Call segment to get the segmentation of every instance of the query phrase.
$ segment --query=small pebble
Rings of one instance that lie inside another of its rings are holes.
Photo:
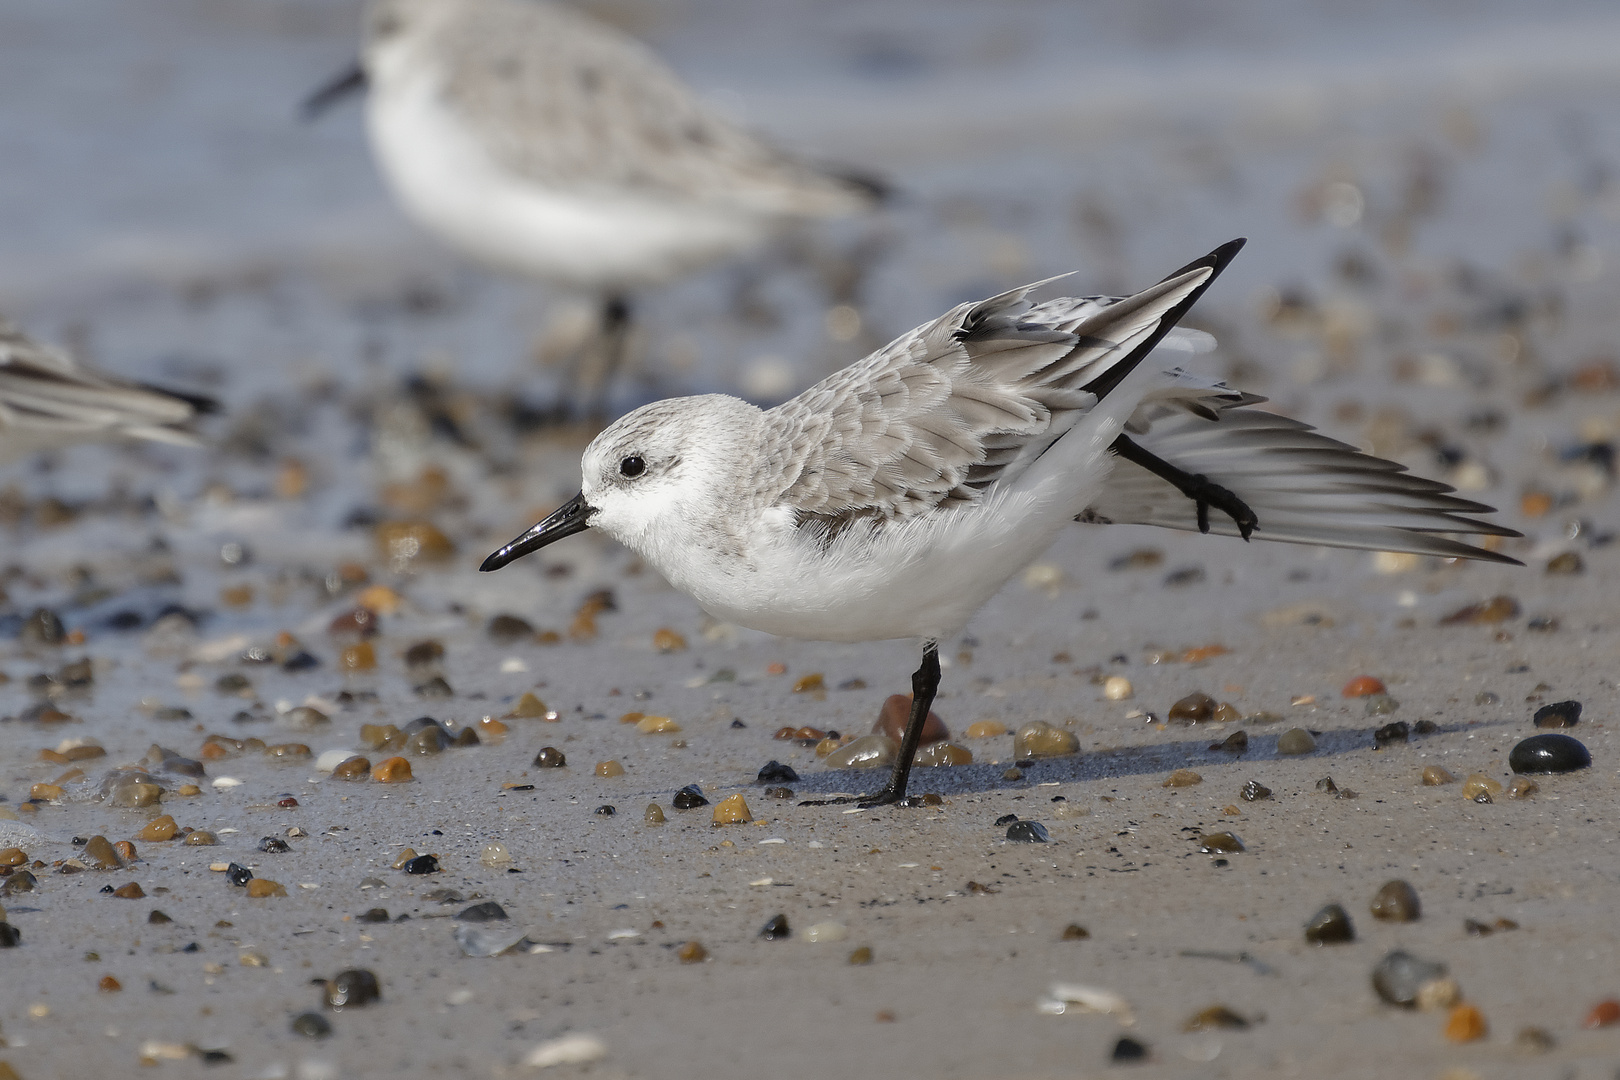
[[[873,950],[868,946],[859,946],[848,955],[847,963],[852,966],[863,966],[871,964],[873,959]]]
[[[1372,973],[1372,984],[1377,995],[1387,1003],[1413,1009],[1419,1005],[1419,993],[1424,987],[1446,979],[1445,965],[1423,960],[1403,950],[1395,950],[1385,955],[1375,966]]]
[[[651,825],[655,825],[662,824],[666,821],[666,817],[662,808],[655,803],[650,803],[646,808],[644,812],[644,823]]]
[[[347,758],[338,763],[332,770],[331,776],[335,779],[349,781],[360,781],[368,779],[370,775],[371,765],[369,759],[363,756],[355,755]]]
[[[1199,1011],[1182,1024],[1183,1032],[1195,1032],[1219,1030],[1240,1030],[1249,1028],[1252,1024],[1249,1020],[1224,1005],[1216,1004]]]
[[[1216,703],[1214,699],[1202,692],[1195,692],[1176,701],[1171,707],[1167,715],[1168,720],[1185,724],[1192,724],[1209,720],[1212,716]]]
[[[1348,913],[1340,904],[1332,903],[1325,906],[1312,916],[1305,926],[1304,935],[1307,941],[1319,944],[1340,943],[1354,940],[1353,924]]]
[[[965,731],[965,737],[974,739],[998,737],[1005,734],[1007,730],[1005,724],[998,720],[981,720],[970,724]]]
[[[247,884],[247,895],[251,898],[265,898],[275,896],[284,897],[288,895],[284,886],[272,880],[259,878],[255,878]]]
[[[1589,1012],[1583,1021],[1582,1026],[1589,1029],[1604,1028],[1620,1024],[1620,1001],[1613,999],[1605,999],[1596,1004]]]
[[[824,700],[825,690],[825,681],[822,673],[809,673],[795,680],[791,688],[791,692],[817,695],[817,700]]]
[[[269,836],[261,838],[257,846],[260,852],[277,854],[290,852],[290,846],[283,840],[277,837]]]
[[[14,948],[21,945],[21,931],[7,922],[0,919],[0,948]]]
[[[672,807],[678,810],[687,810],[700,807],[709,804],[700,787],[694,784],[685,786],[676,792],[672,799]]]
[[[362,641],[343,648],[339,654],[338,665],[340,670],[346,672],[356,672],[373,670],[376,665],[375,647],[368,641]]]
[[[525,692],[506,715],[507,719],[540,719],[547,718],[550,711],[545,702],[540,699],[532,692]]]
[[[435,873],[440,871],[439,861],[434,854],[423,854],[409,859],[401,869],[407,874],[420,875]]]
[[[1200,852],[1210,854],[1226,854],[1243,853],[1247,850],[1240,838],[1234,833],[1226,831],[1207,834],[1201,834],[1199,838]]]
[[[1019,768],[1015,766],[1007,768],[1002,774],[1002,779],[1009,782],[1019,780],[1023,778],[1023,771]]]
[[[867,734],[826,755],[826,766],[831,769],[865,769],[891,766],[898,755],[898,743],[885,734]]]
[[[915,767],[934,767],[957,766],[969,764],[973,761],[972,751],[951,742],[934,742],[921,747],[915,756],[913,762]]]
[[[794,769],[789,765],[784,765],[773,759],[766,763],[757,773],[755,782],[760,785],[793,783],[798,782],[800,778]]]
[[[1457,782],[1456,777],[1443,767],[1436,765],[1432,765],[1424,768],[1421,775],[1421,781],[1424,786],[1441,786]]]
[[[534,767],[547,768],[558,768],[566,766],[566,756],[562,751],[552,746],[545,746],[538,752],[532,763]]]
[[[1543,1028],[1528,1026],[1520,1030],[1514,1040],[1516,1048],[1533,1053],[1543,1053],[1548,1052],[1556,1046],[1556,1040],[1552,1034]]]
[[[481,865],[492,867],[509,864],[514,860],[506,846],[499,842],[491,842],[481,850],[479,858]]]
[[[123,866],[124,862],[119,856],[110,841],[104,836],[94,835],[85,843],[82,854],[84,859],[88,861],[97,869],[116,869]]]
[[[1536,782],[1525,777],[1520,776],[1513,779],[1507,787],[1507,793],[1510,798],[1521,799],[1530,797],[1540,791],[1539,786]]]
[[[324,1000],[327,1007],[335,1011],[368,1005],[381,1000],[380,988],[376,976],[367,969],[349,969],[340,973],[324,984]]]
[[[699,942],[695,940],[689,940],[682,945],[677,952],[677,958],[681,964],[696,964],[705,962],[709,956],[707,949]]]
[[[409,861],[418,855],[414,848],[406,847],[391,865],[391,869],[402,869]]]
[[[1545,705],[1535,711],[1533,718],[1533,725],[1538,728],[1566,728],[1576,726],[1579,722],[1583,708],[1580,702],[1571,700]]]
[[[1130,680],[1123,676],[1116,675],[1105,678],[1103,685],[1103,694],[1106,699],[1112,701],[1129,700],[1133,695],[1134,689]]]
[[[126,899],[140,899],[146,896],[138,882],[130,882],[114,890],[112,894],[116,897]]]
[[[1397,721],[1378,728],[1374,733],[1375,744],[1381,747],[1393,743],[1400,742],[1404,743],[1409,740],[1410,730],[1408,724],[1403,721]]]
[[[1007,827],[1006,834],[1006,839],[1011,842],[1032,843],[1046,843],[1050,840],[1048,831],[1041,823],[1034,821],[1016,821]]]
[[[1386,693],[1386,687],[1384,683],[1375,677],[1363,675],[1353,678],[1345,684],[1342,690],[1342,696],[1347,699],[1364,698]]]
[[[1578,552],[1568,551],[1555,556],[1548,561],[1545,567],[1545,573],[1555,575],[1573,575],[1583,573],[1585,568],[1583,559]]]
[[[611,778],[624,775],[624,767],[619,762],[611,760],[597,763],[594,769],[595,776],[603,778]]]
[[[1253,779],[1246,782],[1240,790],[1240,796],[1243,800],[1252,802],[1265,800],[1271,797],[1273,791]]]
[[[357,920],[363,923],[380,924],[390,922],[389,912],[383,907],[373,907],[357,916]]]
[[[294,1017],[290,1025],[292,1033],[311,1039],[320,1039],[328,1037],[332,1032],[331,1024],[326,1018],[317,1013],[311,1012],[305,1012]]]
[[[194,830],[186,834],[182,843],[187,846],[216,846],[218,842],[216,835],[212,832],[207,830]]]
[[[1400,702],[1385,693],[1367,698],[1364,707],[1364,716],[1382,716],[1392,714],[1400,708]]]
[[[1110,1060],[1117,1064],[1142,1062],[1148,1058],[1148,1049],[1146,1045],[1136,1039],[1126,1036],[1122,1036],[1117,1039],[1110,1055]]]
[[[1179,788],[1192,786],[1202,783],[1201,775],[1189,769],[1176,769],[1162,782],[1161,786],[1167,788]]]
[[[682,732],[681,726],[668,716],[644,716],[636,722],[636,728],[639,733],[648,734],[670,734]]]
[[[178,827],[172,816],[166,814],[155,818],[134,835],[135,839],[145,842],[163,842],[173,839],[178,833]]]
[[[1481,794],[1494,796],[1503,792],[1503,784],[1481,773],[1469,774],[1463,784],[1462,793],[1465,798],[1475,799]]]
[[[1475,1041],[1485,1038],[1488,1032],[1486,1021],[1478,1008],[1471,1004],[1461,1003],[1452,1008],[1444,1029],[1444,1036],[1449,1042],[1462,1043]]]
[[[875,734],[886,735],[898,744],[902,738],[908,722],[913,700],[910,695],[894,694],[886,699],[871,730]],[[919,745],[950,739],[950,733],[943,721],[931,710],[924,723]]]
[[[1301,755],[1313,752],[1316,747],[1315,739],[1309,732],[1301,728],[1294,728],[1285,732],[1278,738],[1277,753],[1281,755]]]
[[[785,914],[778,913],[765,923],[758,935],[766,940],[781,940],[792,936]]]
[[[504,613],[493,616],[486,625],[486,635],[498,644],[510,644],[521,639],[533,637],[535,632],[533,626],[521,617]]]
[[[1578,770],[1591,766],[1590,753],[1582,743],[1568,735],[1549,733],[1530,737],[1516,744],[1509,753],[1509,766],[1516,773],[1553,774]]]
[[[653,647],[658,653],[670,653],[685,650],[687,646],[686,638],[671,628],[661,628],[655,631],[652,641]]]
[[[715,805],[711,822],[715,825],[726,825],[753,822],[753,817],[741,792],[728,796]]]
[[[1056,727],[1043,721],[1032,721],[1019,727],[1014,735],[1013,746],[1013,757],[1018,760],[1072,755],[1079,751],[1079,738],[1071,731]]]
[[[105,975],[98,981],[98,991],[104,993],[116,993],[122,991],[122,985],[116,978],[110,975]]]
[[[486,901],[471,906],[463,910],[455,918],[461,921],[476,923],[508,920],[509,916],[499,903],[492,901]]]
[[[1520,612],[1520,606],[1514,598],[1504,595],[1498,595],[1485,602],[1466,606],[1440,619],[1440,625],[1491,624],[1499,623],[1517,617]]]
[[[1410,884],[1403,880],[1396,879],[1385,883],[1376,893],[1369,907],[1374,918],[1389,922],[1412,922],[1421,917],[1421,906],[1417,892]]]
[[[1245,731],[1240,730],[1232,733],[1223,740],[1211,745],[1207,748],[1211,751],[1239,753],[1245,753],[1248,747],[1249,738]]]
[[[406,758],[395,756],[386,759],[378,763],[371,771],[372,780],[383,783],[403,783],[412,780],[412,771],[410,763]]]
[[[839,942],[845,940],[848,935],[847,928],[841,923],[829,921],[814,924],[805,929],[802,933],[803,940],[810,943],[822,943]]]

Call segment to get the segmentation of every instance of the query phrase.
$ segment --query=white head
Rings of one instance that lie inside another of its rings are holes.
[[[582,457],[582,484],[579,496],[486,560],[481,569],[492,570],[586,527],[599,528],[659,567],[666,551],[678,551],[690,543],[723,544],[728,540],[718,521],[747,519],[743,503],[757,497],[753,482],[763,414],[755,405],[721,394],[658,401],[631,412],[597,435]]]

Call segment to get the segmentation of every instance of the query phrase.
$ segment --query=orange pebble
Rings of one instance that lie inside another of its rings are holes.
[[[899,744],[907,725],[912,705],[912,696],[896,694],[888,697],[883,704],[879,717],[872,727],[873,732],[887,735]],[[948,729],[942,720],[931,711],[925,721],[921,735],[920,744],[947,740],[951,737]]]
[[[824,676],[820,673],[812,673],[802,676],[796,680],[791,688],[793,693],[811,693],[825,690]]]
[[[135,834],[135,838],[144,842],[161,842],[173,839],[179,830],[172,816],[166,814],[154,819]]]
[[[1521,500],[1521,511],[1527,517],[1537,518],[1546,515],[1553,507],[1553,497],[1545,492],[1534,491],[1525,494]]]
[[[1199,663],[1226,654],[1230,651],[1226,646],[1217,643],[1206,646],[1187,649],[1181,655],[1182,662],[1191,663]]]
[[[344,648],[340,654],[339,661],[339,668],[346,672],[371,670],[376,666],[375,649],[368,640]]]
[[[621,776],[625,771],[622,765],[616,761],[609,760],[597,763],[594,770],[596,776],[606,778]]]
[[[247,887],[247,895],[252,898],[263,898],[275,896],[284,897],[288,895],[284,886],[270,879],[256,878],[249,881]]]
[[[1460,1043],[1476,1041],[1485,1037],[1488,1031],[1488,1027],[1482,1013],[1474,1005],[1463,1003],[1453,1007],[1449,1014],[1444,1033],[1449,1041]]]
[[[778,676],[786,674],[787,670],[787,665],[781,662],[773,662],[767,666],[766,671],[769,676]]]
[[[1594,1006],[1583,1022],[1583,1026],[1587,1028],[1599,1028],[1612,1026],[1620,1023],[1620,1002],[1613,999],[1605,999]]]
[[[106,975],[101,978],[98,983],[98,990],[103,993],[114,993],[122,990],[121,984],[117,979],[110,975]]]
[[[682,635],[670,628],[659,628],[653,636],[653,648],[660,653],[667,653],[685,650],[688,644]]]
[[[332,771],[332,778],[342,780],[363,780],[369,775],[371,764],[368,758],[356,755],[346,759],[338,764]]]
[[[409,781],[413,778],[409,760],[397,756],[388,758],[380,762],[371,769],[372,780],[383,783],[400,783]]]
[[[1386,687],[1384,683],[1375,677],[1363,675],[1353,678],[1344,685],[1342,692],[1343,698],[1361,698],[1386,693]]]
[[[123,861],[127,863],[134,861],[138,858],[136,849],[134,844],[127,840],[121,840],[114,843],[114,850]]]

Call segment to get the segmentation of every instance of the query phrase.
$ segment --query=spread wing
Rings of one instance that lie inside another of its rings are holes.
[[[1302,422],[1251,407],[1266,400],[1181,371],[1168,372],[1165,386],[1147,396],[1126,427],[1132,439],[1148,452],[1187,473],[1197,474],[1237,495],[1257,516],[1252,539],[1414,553],[1512,563],[1517,561],[1437,533],[1519,536],[1514,530],[1468,516],[1494,511],[1490,506],[1456,497],[1448,485],[1409,474],[1401,464],[1370,456],[1319,433]],[[1197,504],[1160,476],[1131,461],[1119,459],[1098,498],[1079,518],[1084,521],[1145,524],[1197,532]],[[1238,536],[1239,530],[1227,515],[1211,512],[1206,519],[1211,532]]]
[[[68,356],[34,343],[4,320],[0,320],[0,457],[8,457],[34,449],[109,436],[135,437],[189,445],[196,443],[195,436],[181,426],[198,412],[198,401],[142,387],[81,369]]]
[[[961,305],[774,409],[767,429],[780,433],[766,458],[787,480],[777,503],[793,510],[801,521],[833,525],[852,516],[906,517],[949,502],[973,503],[996,484],[1014,479],[1159,344],[1243,244],[1236,240],[1131,298],[1063,298],[1036,305],[1027,300],[1034,284],[980,302]],[[1197,349],[1197,338],[1180,343]]]

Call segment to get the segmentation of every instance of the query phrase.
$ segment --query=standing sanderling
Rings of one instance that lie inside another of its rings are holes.
[[[194,446],[198,440],[185,426],[198,413],[212,408],[212,402],[128,383],[82,368],[68,355],[33,342],[5,320],[0,319],[0,463],[7,463],[39,450],[56,449],[79,443],[121,438],[145,439]]]
[[[349,91],[370,84],[367,119],[374,154],[402,207],[417,223],[465,255],[486,264],[601,296],[601,370],[573,391],[603,395],[622,355],[630,318],[629,293],[754,249],[792,221],[854,214],[870,208],[881,193],[875,183],[820,171],[753,137],[706,107],[646,46],[581,13],[535,0],[373,0],[366,15],[362,63],[308,99],[306,113],[314,114]]]
[[[951,310],[768,412],[721,394],[668,400],[637,409],[601,432],[584,452],[582,493],[484,562],[486,572],[587,527],[599,528],[632,549],[717,618],[782,636],[839,641],[923,638],[910,717],[891,779],[866,805],[899,801],[940,676],[936,641],[958,632],[981,605],[1048,547],[1069,520],[1147,524],[1281,541],[1514,562],[1509,558],[1438,534],[1520,535],[1496,524],[1464,516],[1493,510],[1286,418],[1250,407],[1264,400],[1149,358],[1242,246],[1238,239],[1133,296],[1028,300],[1033,285]]]

